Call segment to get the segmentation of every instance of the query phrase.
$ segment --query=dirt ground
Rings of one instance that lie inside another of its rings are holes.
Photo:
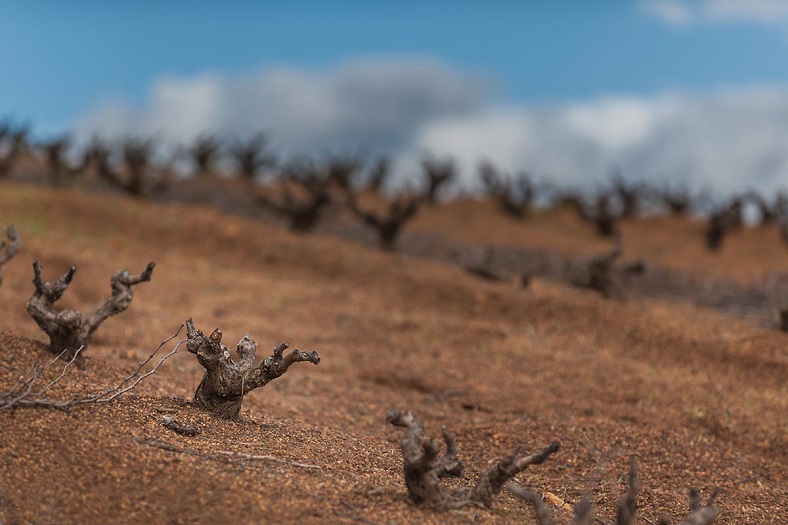
[[[491,462],[517,449],[536,452],[555,439],[563,446],[552,459],[517,476],[522,485],[539,493],[552,492],[571,504],[589,495],[603,524],[612,521],[631,455],[637,457],[642,484],[639,521],[654,524],[665,511],[678,518],[686,514],[688,489],[698,488],[704,496],[719,489],[720,524],[780,523],[788,500],[788,336],[758,323],[682,302],[636,297],[621,303],[537,277],[528,288],[480,280],[453,264],[390,253],[330,234],[331,224],[316,235],[296,235],[257,220],[224,214],[210,206],[155,203],[120,196],[1,182],[0,223],[14,222],[24,239],[23,251],[4,267],[0,299],[0,393],[49,358],[45,337],[24,309],[32,290],[32,260],[39,260],[49,281],[76,265],[75,278],[59,305],[85,311],[100,305],[109,296],[109,276],[121,267],[136,273],[155,260],[153,281],[137,286],[129,309],[101,325],[86,353],[86,369],[72,369],[50,392],[59,397],[95,392],[122,379],[190,316],[205,333],[219,327],[230,346],[248,332],[259,343],[258,360],[279,342],[321,353],[320,365],[297,363],[282,377],[245,397],[241,422],[220,421],[189,404],[203,371],[193,355],[181,349],[132,393],[111,404],[86,406],[72,411],[23,409],[0,411],[0,521],[5,524],[46,523],[528,523],[534,518],[529,505],[503,492],[492,508],[440,514],[415,508],[406,498],[398,440],[402,431],[387,424],[384,415],[390,409],[411,409],[435,438],[443,425],[454,432],[466,471],[462,479],[445,481],[447,486],[470,485]],[[776,239],[776,231],[745,230],[727,241],[721,254],[703,251],[701,224],[675,219],[644,219],[625,225],[625,251],[657,266],[746,283],[788,269],[788,252]],[[499,216],[488,204],[467,201],[428,210],[404,233],[403,244],[420,236],[441,245],[455,243],[536,247],[566,254],[587,255],[607,246],[569,216],[545,214],[521,225]],[[182,436],[163,426],[165,416],[198,430],[197,436]],[[556,508],[558,522],[571,522],[571,514]]]

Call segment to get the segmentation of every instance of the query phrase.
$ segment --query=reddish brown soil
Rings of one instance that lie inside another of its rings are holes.
[[[187,403],[203,374],[193,355],[181,350],[135,392],[111,404],[86,406],[71,412],[22,408],[0,412],[0,520],[4,523],[463,523],[475,518],[487,523],[529,522],[533,513],[523,502],[503,493],[492,509],[439,514],[414,508],[405,495],[397,429],[385,423],[384,412],[393,408],[411,409],[437,438],[442,424],[454,431],[467,473],[447,486],[469,484],[490,462],[518,448],[534,452],[557,438],[563,445],[558,455],[517,477],[530,490],[553,492],[571,503],[590,493],[602,520],[612,520],[631,454],[637,456],[642,480],[640,522],[655,522],[662,512],[685,515],[688,488],[720,492],[721,524],[779,523],[788,499],[788,335],[691,305],[636,298],[623,304],[538,279],[527,290],[481,281],[454,266],[385,253],[327,235],[297,236],[249,219],[227,216],[209,208],[154,204],[124,197],[37,188],[7,182],[0,185],[0,222],[15,222],[24,239],[23,251],[5,266],[0,303],[0,393],[48,357],[44,336],[24,309],[32,290],[32,259],[39,259],[50,281],[73,265],[79,269],[60,306],[88,310],[107,298],[110,274],[121,267],[139,273],[150,259],[158,263],[151,282],[138,285],[130,309],[102,324],[88,349],[86,370],[72,370],[50,393],[61,397],[99,390],[125,376],[190,315],[204,332],[220,326],[229,344],[248,332],[260,343],[259,358],[280,341],[322,354],[320,365],[297,364],[282,378],[246,397],[242,422],[219,421]],[[788,267],[786,252],[769,232],[747,230],[731,238],[718,256],[702,252],[700,224],[655,218],[627,224],[628,254],[680,270],[700,267],[710,275],[745,282]],[[544,215],[522,226],[500,217],[487,205],[468,201],[425,212],[408,231],[473,242],[542,247],[569,253],[592,253],[604,245],[565,215]],[[196,437],[183,437],[160,424],[166,415],[201,431]],[[571,517],[556,510],[561,522]]]

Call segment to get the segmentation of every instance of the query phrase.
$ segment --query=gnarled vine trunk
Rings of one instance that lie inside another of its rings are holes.
[[[68,309],[60,311],[55,310],[55,302],[60,299],[72,280],[77,268],[72,266],[68,272],[52,283],[43,280],[41,276],[42,268],[37,261],[33,261],[35,290],[27,305],[28,312],[50,339],[50,350],[57,355],[65,351],[63,358],[70,361],[80,347],[84,353],[92,335],[102,322],[111,316],[122,312],[127,309],[133,297],[132,286],[150,280],[155,263],[151,262],[141,274],[133,275],[125,270],[115,272],[111,278],[112,295],[104,304],[85,318],[77,311]]]
[[[199,362],[205,368],[206,372],[195,393],[194,400],[199,407],[225,419],[237,419],[240,414],[243,397],[252,390],[263,386],[284,374],[293,363],[307,361],[316,365],[321,361],[317,351],[305,352],[296,349],[285,356],[284,351],[290,346],[285,342],[274,348],[273,354],[262,361],[258,366],[254,366],[256,354],[257,343],[247,335],[242,338],[237,345],[236,350],[239,360],[235,361],[231,358],[230,349],[221,343],[223,333],[217,328],[208,336],[195,328],[191,318],[186,321],[187,333],[186,349],[196,355]]]

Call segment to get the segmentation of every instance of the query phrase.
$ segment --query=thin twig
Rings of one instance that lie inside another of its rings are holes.
[[[183,328],[182,324],[173,335],[162,341],[153,353],[140,363],[136,370],[117,384],[108,388],[103,392],[97,395],[90,394],[83,397],[76,397],[70,400],[53,399],[43,396],[49,389],[64,378],[68,369],[77,359],[83,347],[79,347],[71,358],[64,366],[60,374],[39,390],[35,390],[36,383],[43,373],[62,357],[69,349],[65,350],[48,362],[39,370],[34,372],[28,380],[18,380],[14,387],[6,393],[0,393],[0,409],[30,407],[68,409],[87,404],[108,403],[116,399],[120,396],[136,388],[139,383],[151,375],[156,373],[165,361],[173,355],[185,340],[179,341],[171,352],[161,357],[154,367],[145,373],[141,373],[142,369],[149,363],[166,344],[178,336]]]
[[[284,459],[269,455],[254,455],[229,451],[218,450],[214,453],[230,456],[237,457],[245,459],[258,460],[272,461],[299,467],[303,468],[318,469],[322,469],[322,467],[318,465],[308,464]]]
[[[254,455],[229,451],[220,450],[213,453],[204,453],[190,449],[186,449],[170,443],[154,439],[142,438],[133,438],[133,441],[139,444],[156,447],[167,451],[187,454],[204,458],[218,460],[224,457],[267,461],[271,461],[301,468],[315,469],[322,470],[322,466],[287,460],[269,455]]]

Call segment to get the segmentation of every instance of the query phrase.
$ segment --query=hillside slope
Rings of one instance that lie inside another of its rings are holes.
[[[603,519],[613,516],[631,454],[637,455],[642,479],[641,515],[654,522],[663,511],[684,515],[687,489],[719,490],[724,523],[771,523],[788,495],[788,415],[786,335],[684,304],[641,300],[613,304],[593,294],[537,280],[527,289],[479,281],[456,267],[384,253],[329,236],[300,236],[208,208],[153,204],[115,196],[102,196],[4,183],[0,188],[0,221],[15,222],[24,239],[23,251],[6,266],[0,292],[0,392],[37,362],[46,361],[45,337],[24,310],[32,289],[32,259],[40,260],[50,281],[75,264],[77,273],[60,306],[84,310],[100,305],[109,293],[109,276],[120,267],[139,273],[148,261],[157,262],[152,281],[138,286],[129,310],[101,325],[88,351],[87,370],[73,370],[61,384],[62,394],[99,388],[123,377],[190,316],[204,332],[220,326],[229,345],[248,332],[259,344],[258,359],[281,341],[322,354],[319,366],[302,364],[246,398],[241,423],[218,421],[187,404],[203,374],[193,355],[181,350],[131,396],[109,405],[82,408],[73,412],[22,410],[0,412],[0,517],[6,523],[72,523],[359,522],[465,522],[474,515],[489,523],[504,523],[532,515],[525,504],[504,493],[492,511],[478,510],[444,516],[416,509],[405,499],[398,431],[384,421],[386,409],[412,409],[435,438],[443,424],[456,433],[466,478],[448,483],[469,484],[491,461],[516,449],[535,450],[558,438],[563,448],[555,457],[518,478],[533,491],[552,491],[571,503],[590,492]],[[195,438],[178,435],[160,425],[166,414],[201,430]]]

